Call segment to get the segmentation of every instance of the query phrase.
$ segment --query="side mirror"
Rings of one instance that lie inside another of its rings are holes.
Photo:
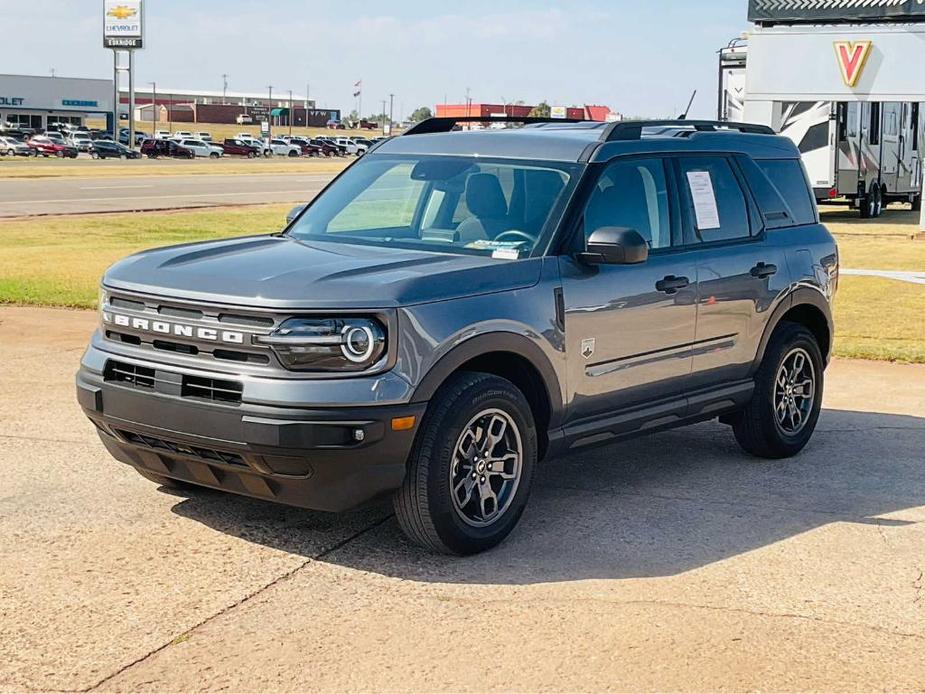
[[[287,226],[293,222],[295,218],[299,216],[304,209],[305,209],[306,205],[302,204],[295,207],[288,213],[286,218]]]
[[[648,257],[648,245],[644,238],[634,229],[619,227],[602,227],[595,230],[588,239],[587,250],[578,256],[580,261],[590,265],[607,264],[635,264],[644,263]]]

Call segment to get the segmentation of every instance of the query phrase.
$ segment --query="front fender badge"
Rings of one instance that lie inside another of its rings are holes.
[[[595,349],[596,342],[595,338],[587,338],[582,341],[581,346],[581,353],[584,358],[589,359],[593,356]]]

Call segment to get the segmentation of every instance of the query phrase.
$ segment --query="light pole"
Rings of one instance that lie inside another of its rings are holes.
[[[227,98],[228,80],[229,74],[222,74],[223,82],[223,99],[222,104],[225,105],[227,104]]]
[[[268,105],[267,128],[267,145],[269,148],[270,142],[272,139],[272,95],[273,87],[271,84],[268,88]]]
[[[392,134],[393,114],[394,98],[394,94],[390,93],[389,97],[389,111],[388,132],[390,136]]]
[[[152,138],[156,138],[156,127],[158,118],[156,98],[157,94],[156,89],[156,82],[152,82],[148,83],[152,86]]]
[[[289,112],[288,116],[289,132],[289,136],[292,137],[292,123],[293,101],[293,92],[290,88],[289,93]]]
[[[386,105],[386,100],[383,98],[382,103],[381,119],[382,133],[384,137],[386,134],[386,123],[385,119]]]

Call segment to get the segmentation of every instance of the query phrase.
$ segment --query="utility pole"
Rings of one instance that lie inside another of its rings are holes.
[[[289,93],[289,113],[288,117],[289,125],[289,136],[292,137],[292,130],[293,98],[293,92],[290,88]]]
[[[50,76],[53,78],[57,77],[56,76],[56,70],[53,66],[51,69],[50,67]]]
[[[310,85],[307,81],[306,85],[305,98],[304,108],[305,106],[305,126],[308,127],[309,125],[309,112],[310,90]]]
[[[384,137],[386,134],[386,123],[385,119],[386,107],[386,100],[383,98],[382,103],[381,119],[382,133]]]
[[[223,105],[227,105],[227,98],[228,80],[229,74],[222,74],[223,82],[223,102],[222,100]]]
[[[392,133],[393,117],[394,94],[390,93],[389,98],[390,96],[389,103],[389,122],[388,120],[389,135],[393,134]]]

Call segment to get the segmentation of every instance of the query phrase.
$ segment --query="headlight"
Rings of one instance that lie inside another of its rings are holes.
[[[386,337],[384,328],[375,320],[362,318],[334,319],[319,319],[298,318],[285,321],[278,329],[269,335],[256,337],[256,341],[261,344],[269,345],[286,368],[305,371],[346,371],[357,372],[367,370],[381,360],[386,350]]]
[[[101,285],[98,291],[98,303],[97,308],[100,313],[108,301],[108,294],[104,288]]]

